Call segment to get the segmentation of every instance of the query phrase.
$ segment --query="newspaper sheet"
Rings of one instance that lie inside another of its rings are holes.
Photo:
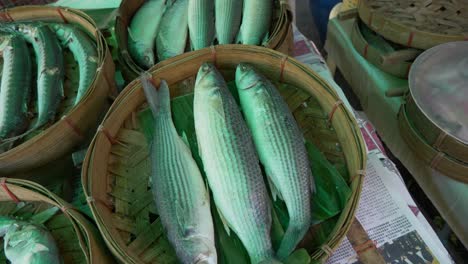
[[[356,116],[368,149],[368,155],[367,174],[365,178],[361,198],[356,217],[374,242],[387,263],[417,264],[421,263],[453,263],[450,256],[425,218],[420,212],[408,191],[396,167],[391,160],[387,158],[384,148],[373,126],[368,120],[364,113],[353,110],[340,87],[334,81],[323,58],[312,41],[306,38],[294,27],[295,47],[295,58],[308,65],[330,83],[345,104]],[[337,264],[360,263],[357,255],[348,240],[344,239],[341,245],[328,261],[327,264]]]

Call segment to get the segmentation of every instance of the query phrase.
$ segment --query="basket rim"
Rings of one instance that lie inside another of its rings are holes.
[[[339,97],[334,89],[321,77],[305,65],[293,58],[286,56],[279,52],[262,47],[245,45],[228,45],[216,46],[217,58],[220,58],[220,53],[232,54],[232,52],[241,52],[247,54],[260,52],[278,62],[278,69],[281,61],[284,61],[286,71],[293,67],[315,83],[320,86],[320,91],[325,91],[329,99],[339,100]],[[326,242],[328,248],[335,248],[339,246],[339,242],[343,239],[349,228],[357,208],[358,203],[363,181],[362,177],[355,177],[349,184],[353,191],[347,205],[340,214],[340,218],[343,222],[338,224],[331,233]],[[357,122],[351,112],[341,103],[337,108],[335,115],[341,116],[346,121],[346,130],[353,134],[346,140],[353,140],[353,149],[358,153],[357,157],[352,157],[361,172],[365,171],[367,153],[363,138]],[[150,69],[150,72],[155,76],[176,67],[180,64],[189,64],[190,61],[197,60],[209,61],[213,52],[211,48],[207,48],[196,51],[188,52],[163,62]],[[87,197],[92,197],[94,193],[93,178],[96,177],[93,173],[91,168],[96,155],[96,146],[108,138],[98,131],[93,139],[86,155],[83,165],[82,176],[83,188]],[[136,261],[123,258],[128,256],[121,244],[112,237],[110,232],[112,224],[106,223],[96,203],[92,202],[90,206],[99,228],[107,243],[116,256],[126,261]],[[141,86],[138,79],[135,79],[121,92],[108,111],[101,125],[103,127],[111,123],[110,119],[115,115],[117,110],[123,106],[128,98],[135,96]],[[322,249],[318,249],[310,255],[317,259],[324,260],[329,257],[329,251]],[[121,124],[114,124],[114,126],[118,126],[117,131],[121,129]],[[105,133],[113,135],[113,131],[109,130]],[[307,92],[316,96],[318,92],[314,94],[311,90]],[[124,120],[124,117],[119,117],[119,120]]]
[[[415,128],[410,121],[407,113],[406,104],[402,104],[398,113],[398,120],[400,132],[403,138],[408,144],[409,148],[427,165],[431,168],[437,170],[448,177],[461,182],[468,183],[468,164],[453,158],[447,155],[443,152],[436,149],[428,143],[426,141]]]
[[[76,19],[75,23],[83,27],[83,30],[87,31],[88,35],[92,36],[96,44],[97,48],[99,62],[98,65],[98,69],[95,74],[91,83],[83,97],[77,105],[73,106],[62,118],[44,130],[39,134],[7,151],[0,153],[0,161],[21,152],[33,147],[35,143],[44,139],[48,138],[50,134],[62,130],[61,126],[64,122],[65,117],[69,120],[75,120],[78,113],[82,106],[92,99],[92,96],[98,88],[97,82],[99,75],[103,74],[107,82],[108,78],[104,69],[105,64],[109,57],[109,50],[104,37],[92,19],[85,13],[77,9],[61,7],[57,7],[33,5],[28,5],[9,8],[7,8],[0,11],[0,21],[22,21],[28,19],[14,20],[15,15],[29,16],[34,19],[55,19],[64,21],[68,23],[67,17]],[[36,15],[42,12],[50,12],[55,11],[55,15]],[[93,32],[88,32],[87,27],[93,28]],[[34,10],[34,14],[31,14],[32,10]]]

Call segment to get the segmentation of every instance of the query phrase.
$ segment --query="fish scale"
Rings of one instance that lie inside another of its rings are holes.
[[[233,41],[238,31],[241,20],[242,12],[242,1],[234,0],[215,0],[215,25],[216,33],[219,44],[229,44],[233,43]]]
[[[0,140],[10,137],[22,132],[21,130],[26,129],[27,123],[28,102],[31,90],[31,79],[32,71],[28,48],[24,39],[17,35],[13,35],[6,40],[3,52],[3,68],[0,89]]]
[[[213,198],[224,223],[237,234],[249,254],[252,263],[277,263],[271,244],[270,234],[271,224],[270,206],[266,188],[250,134],[238,107],[228,89],[222,76],[212,64],[204,63],[198,73],[195,86],[194,107],[195,128],[201,156],[208,181],[213,193]]]
[[[86,33],[74,26],[63,24],[53,24],[52,27],[56,33],[56,35],[63,45],[69,48],[78,64],[79,68],[79,81],[77,94],[73,105],[79,104],[78,103],[84,95],[94,79],[98,65],[98,55],[95,43],[90,38]]]
[[[304,140],[299,128],[288,106],[272,83],[248,64],[240,64],[236,71],[236,83],[242,108],[249,127],[252,132],[255,144],[260,160],[264,166],[271,185],[271,189],[274,197],[278,194],[286,203],[289,219],[288,227],[278,250],[277,254],[280,259],[286,259],[292,252],[308,230],[311,224],[311,195],[315,188]]]
[[[214,37],[214,4],[213,0],[188,0],[188,23],[191,45],[192,43],[192,49],[196,50],[207,47],[211,45]]]
[[[182,263],[198,263],[213,264],[217,262],[217,257],[214,239],[214,231],[208,193],[200,172],[186,144],[179,136],[173,123],[171,113],[169,88],[164,80],[158,90],[152,85],[150,73],[143,73],[140,79],[148,102],[154,118],[154,129],[150,153],[152,190],[153,196],[161,222],[166,231],[168,239],[175,250],[177,256]]]

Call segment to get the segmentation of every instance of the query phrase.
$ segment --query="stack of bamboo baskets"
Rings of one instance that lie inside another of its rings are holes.
[[[400,78],[407,78],[413,61],[422,51],[442,43],[466,39],[468,23],[466,19],[467,15],[466,2],[453,2],[433,0],[427,1],[419,0],[415,1],[395,0],[360,0],[358,7],[359,18],[357,19],[352,32],[352,41],[356,50],[371,63],[383,71]]]
[[[445,43],[467,40],[468,32],[468,10],[466,1],[459,1],[419,0],[415,1],[395,0],[360,0],[358,7],[359,16],[353,28],[351,39],[356,50],[365,58],[381,70],[397,77],[407,79],[410,75],[409,88],[404,87],[388,91],[387,96],[406,96],[406,102],[402,106],[399,113],[399,123],[402,136],[417,155],[431,167],[459,181],[468,182],[468,160],[465,156],[468,152],[468,146],[445,131],[425,114],[425,110],[418,105],[413,97],[413,93],[416,88],[411,86],[415,79],[424,77],[415,74],[426,74],[413,68],[413,62],[419,57]]]

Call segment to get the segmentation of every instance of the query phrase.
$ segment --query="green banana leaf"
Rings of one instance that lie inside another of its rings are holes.
[[[337,217],[346,204],[352,190],[338,171],[312,143],[306,141],[306,146],[311,164],[316,186],[316,190],[312,198],[314,240],[312,244],[316,247],[320,246],[327,238],[337,221]],[[194,158],[204,176],[203,164],[199,154],[194,125],[193,104],[193,93],[171,99],[172,116],[174,124],[180,136],[188,143]],[[218,256],[220,263],[249,263],[249,257],[239,238],[232,232],[228,235],[222,223],[216,210],[213,205],[212,212],[215,227]],[[271,236],[274,249],[278,247],[289,221],[285,203],[278,200],[273,203]],[[138,114],[139,124],[149,144],[152,140],[153,126],[153,119],[150,109],[145,109]],[[284,262],[301,264],[312,263],[310,257],[305,249],[298,249]],[[238,102],[238,97],[234,82],[229,82],[228,86],[234,97]]]

